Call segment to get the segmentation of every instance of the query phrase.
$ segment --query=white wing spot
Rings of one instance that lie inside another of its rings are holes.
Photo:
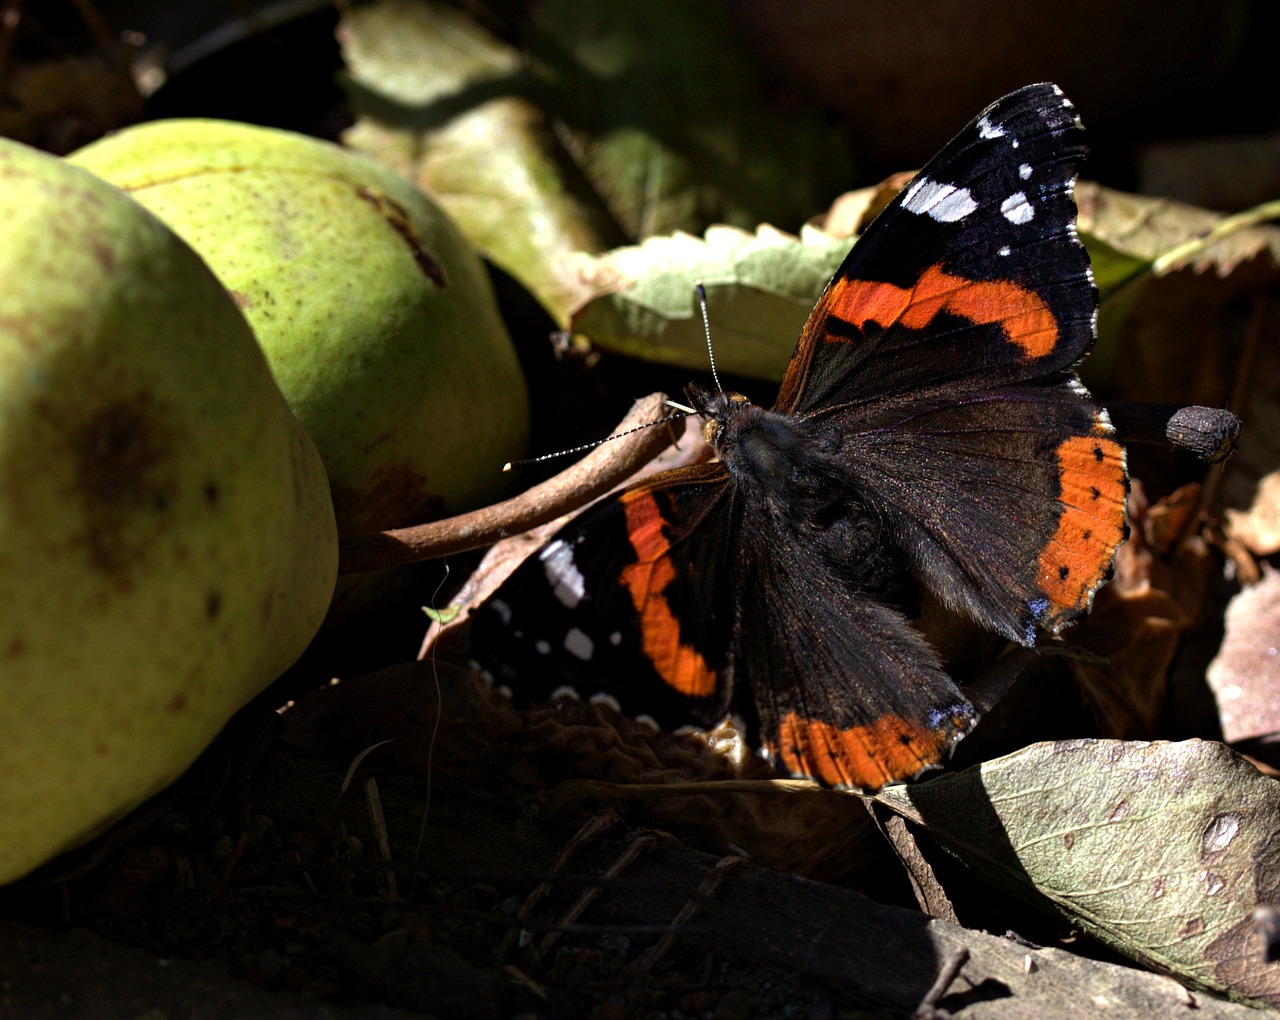
[[[610,645],[616,647],[620,645],[622,641],[622,635],[620,631],[614,631],[609,634],[608,639]]]
[[[1028,164],[1025,163],[1020,165],[1018,169],[1019,177],[1023,180],[1029,180],[1032,175],[1032,167]]]
[[[510,626],[512,615],[510,607],[506,602],[500,599],[493,599],[489,604],[491,609],[498,614],[501,621],[504,626]]]
[[[977,210],[978,206],[968,189],[940,183],[921,177],[905,193],[902,207],[909,212],[928,216],[936,221],[945,223],[959,221]]]
[[[580,628],[571,628],[564,638],[564,648],[571,655],[585,662],[590,661],[594,653],[594,642]]]
[[[1001,206],[1001,212],[1010,223],[1021,225],[1029,222],[1035,217],[1035,211],[1023,192],[1016,192],[1004,200]]]
[[[1011,248],[1007,245],[1001,247],[997,250],[997,254],[1003,257],[1008,257],[1011,253]]]
[[[1005,136],[1005,131],[1002,126],[993,124],[985,115],[978,120],[978,126],[980,137],[987,139],[993,139]]]
[[[585,580],[575,564],[572,549],[563,540],[557,539],[547,545],[538,556],[543,563],[546,577],[551,585],[555,596],[563,605],[570,609],[576,609],[585,595]]]
[[[540,639],[535,642],[534,647],[538,654],[545,656],[550,654],[551,650],[550,644],[545,640]]]
[[[606,692],[598,692],[591,695],[588,700],[590,704],[597,705],[603,705],[621,716],[622,712],[622,706],[617,699]]]

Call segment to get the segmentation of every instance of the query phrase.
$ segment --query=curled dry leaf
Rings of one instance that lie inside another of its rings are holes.
[[[1148,505],[1141,482],[1134,480],[1128,508],[1132,537],[1118,552],[1113,581],[1098,593],[1091,615],[1070,632],[1067,640],[1093,654],[1089,657],[1072,657],[1069,661],[1076,683],[1089,704],[1104,736],[1128,739],[1146,739],[1158,733],[1167,705],[1167,688],[1171,670],[1185,634],[1206,613],[1210,586],[1221,566],[1199,534],[1189,532],[1193,521],[1199,516],[1201,486],[1186,485],[1153,505]]]
[[[1280,965],[1266,962],[1253,917],[1255,908],[1280,899],[1280,786],[1222,744],[1197,740],[1175,743],[1085,740],[1035,744],[1014,754],[920,784],[885,788],[877,798],[922,826],[987,882],[1037,906],[1052,909],[1122,954],[1182,980],[1242,999],[1280,1006]]]
[[[470,545],[494,544],[448,606],[446,623],[433,622],[427,632],[419,657],[424,659],[437,643],[464,637],[470,610],[484,601],[527,557],[535,552],[572,515],[606,492],[662,470],[694,463],[709,456],[709,449],[702,438],[699,420],[691,416],[684,421],[682,436],[674,443],[669,443],[671,433],[665,427],[630,431],[663,416],[665,397],[659,393],[639,401],[613,434],[622,438],[599,446],[570,468],[507,502],[477,513],[489,514],[494,519],[484,525],[485,542]],[[465,515],[452,521],[463,521],[476,515]],[[417,529],[425,533],[436,524]]]
[[[1207,681],[1217,701],[1224,738],[1227,742],[1261,741],[1274,742],[1280,735],[1280,573],[1264,563],[1261,581],[1236,595],[1227,609],[1223,642],[1217,656],[1209,666]]]
[[[613,434],[613,442],[602,443],[567,470],[511,499],[458,516],[421,525],[344,538],[340,554],[340,572],[349,573],[381,569],[476,549],[551,521],[578,508],[628,478],[656,456],[670,442],[670,433],[661,428],[647,428],[666,416],[665,395],[655,394],[638,401]]]

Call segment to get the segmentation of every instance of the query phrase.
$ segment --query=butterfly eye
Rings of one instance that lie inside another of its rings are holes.
[[[720,424],[716,419],[708,418],[703,422],[702,429],[703,437],[707,444],[714,447],[720,430]]]

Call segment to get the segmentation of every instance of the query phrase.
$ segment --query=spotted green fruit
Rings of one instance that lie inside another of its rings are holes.
[[[171,781],[193,761],[235,711],[292,663],[315,633],[327,609],[336,574],[337,538],[325,475],[314,447],[291,413],[246,322],[212,273],[174,233],[126,195],[77,166],[0,139],[0,882],[10,881],[92,835]]]
[[[428,198],[392,171],[336,146],[291,133],[219,121],[172,119],[134,127],[78,151],[71,159],[118,185],[161,217],[197,250],[235,297],[251,324],[294,411],[316,443],[328,471],[341,532],[360,532],[412,524],[486,503],[504,491],[503,464],[523,452],[528,413],[525,385],[482,263],[448,219]]]

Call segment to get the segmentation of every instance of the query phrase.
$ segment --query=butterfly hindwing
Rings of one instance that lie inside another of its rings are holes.
[[[729,665],[739,696],[738,704],[764,754],[781,772],[844,788],[875,790],[889,782],[910,778],[942,763],[976,721],[976,713],[940,666],[935,653],[900,613],[861,592],[856,568],[831,562],[827,545],[804,541],[787,520],[772,520],[766,507],[746,507],[743,540],[733,575],[736,624]],[[863,517],[858,523],[862,541],[843,541],[849,553],[874,558],[875,523]]]
[[[731,606],[707,595],[727,590],[729,485],[721,465],[706,465],[664,473],[600,501],[564,526],[535,554],[527,559],[473,615],[471,644],[475,658],[497,681],[511,688],[520,704],[548,698],[565,686],[584,696],[606,694],[631,716],[650,716],[661,726],[715,725],[728,709],[728,689],[719,680],[728,643]]]
[[[1127,533],[1124,516],[1127,482],[1124,454],[1101,408],[1078,396],[1073,378],[1014,385],[996,391],[969,394],[953,403],[906,402],[868,421],[853,407],[823,417],[823,428],[837,436],[854,485],[880,513],[914,573],[944,602],[990,628],[1025,645],[1033,645],[1036,627],[1056,632],[1087,610],[1095,590],[1109,575],[1114,552]]]

